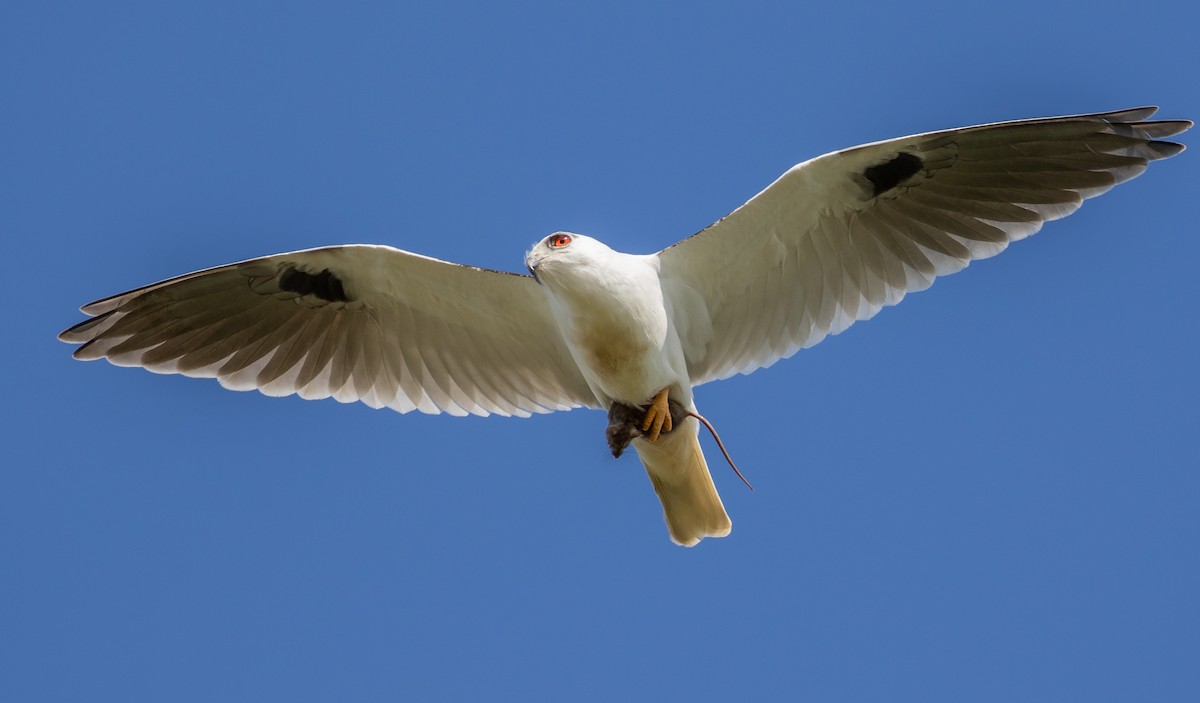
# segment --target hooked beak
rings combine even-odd
[[[527,269],[538,284],[543,285],[538,276],[537,269],[545,257],[539,257],[535,258],[531,256],[526,257],[526,265]]]

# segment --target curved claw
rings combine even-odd
[[[673,424],[668,401],[668,388],[663,388],[656,395],[647,411],[642,424],[642,430],[647,433],[650,441],[656,441],[662,431],[670,432],[673,428]]]

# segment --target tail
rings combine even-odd
[[[698,424],[689,418],[682,427],[678,426],[672,432],[662,434],[658,440],[652,443],[642,438],[635,440],[634,445],[663,506],[665,519],[672,541],[683,546],[694,546],[705,537],[724,537],[730,533],[732,524],[713,483],[697,437]]]

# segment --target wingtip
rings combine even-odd
[[[62,342],[72,344],[80,344],[90,341],[91,337],[81,333],[80,329],[88,325],[94,321],[94,318],[89,318],[65,329],[57,334],[57,339]]]
[[[1147,146],[1154,152],[1153,160],[1156,160],[1169,158],[1177,155],[1186,149],[1184,144],[1175,142],[1159,141],[1148,142]]]
[[[80,312],[93,317],[108,311],[111,302],[127,294],[122,293],[95,300],[80,306]]]

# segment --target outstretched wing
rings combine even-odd
[[[384,246],[351,245],[286,253],[199,271],[88,304],[81,309],[93,317],[61,333],[61,340],[82,345],[73,354],[80,360],[106,358],[116,365],[144,367],[154,372],[216,378],[227,388],[281,396],[296,393],[305,399],[328,398],[409,412],[522,416],[597,404],[555,327],[548,306],[532,278],[449,263]]]
[[[994,256],[1013,241],[1037,232],[1044,222],[1069,215],[1086,200],[1142,173],[1149,162],[1179,153],[1184,146],[1161,139],[1189,129],[1191,121],[1146,121],[1157,109],[1149,107],[1107,113],[1007,122],[930,133],[875,143],[829,154],[795,166],[749,202],[705,230],[660,252],[661,275],[675,309],[693,384],[764,368],[900,301],[906,293],[926,289],[936,277],[958,271],[972,260]]]

